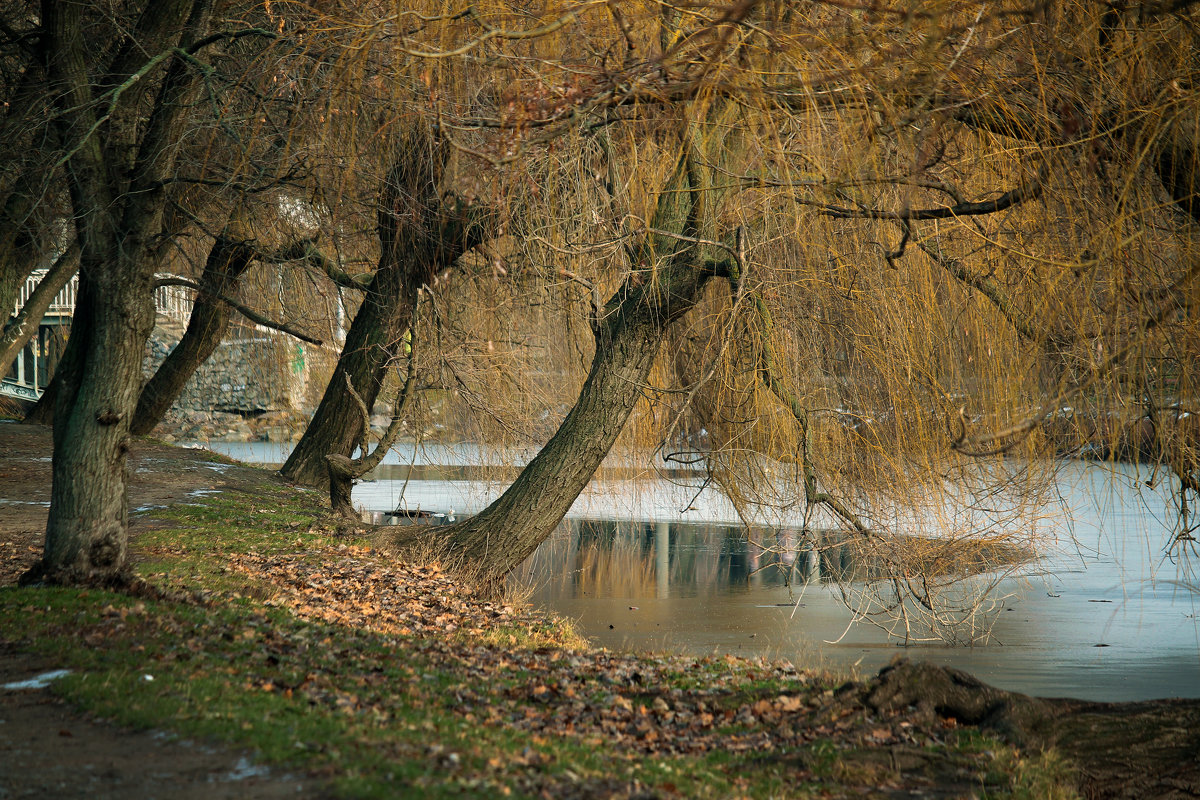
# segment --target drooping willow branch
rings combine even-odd
[[[1030,342],[1036,342],[1038,338],[1037,331],[1027,317],[1019,310],[1014,302],[995,280],[990,277],[974,274],[965,267],[960,259],[952,258],[932,247],[926,242],[920,240],[916,242],[917,247],[955,279],[961,283],[974,289],[984,296],[1004,317],[1018,334]]]
[[[951,448],[965,455],[976,457],[983,457],[1005,453],[1021,442],[1063,404],[1070,397],[1085,391],[1128,359],[1142,342],[1142,337],[1167,319],[1180,306],[1170,302],[1165,302],[1140,322],[1135,333],[1125,345],[1110,356],[1088,379],[1077,386],[1061,390],[1039,406],[1037,410],[1020,422],[989,434],[968,437],[962,411],[960,411],[959,434],[951,444]],[[1171,286],[1173,291],[1183,288],[1200,274],[1200,260]]]
[[[800,429],[800,466],[803,473],[805,498],[809,506],[824,505],[856,531],[869,539],[874,534],[859,517],[836,496],[819,489],[816,471],[812,461],[811,424],[807,409],[793,391],[785,385],[779,374],[776,356],[771,339],[773,324],[770,312],[760,293],[752,292],[750,296],[759,323],[761,336],[761,349],[756,373],[759,381],[787,407]],[[736,250],[737,256],[730,265],[730,284],[736,295],[740,297],[745,274],[745,246],[743,236],[739,235]]]

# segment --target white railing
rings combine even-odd
[[[154,296],[156,313],[178,322],[186,323],[190,317],[194,293],[190,288],[178,286],[163,286],[155,289]],[[45,313],[45,317],[68,318],[74,314],[78,290],[78,278],[76,274],[58,293]],[[29,275],[19,290],[12,314],[18,314],[47,273],[47,269],[38,269]],[[179,276],[163,274],[159,278],[174,278]]]
[[[154,294],[155,310],[158,315],[163,316],[173,321],[185,324],[189,321],[195,292],[190,288],[172,285],[156,287]],[[180,276],[165,274],[158,274],[156,278],[179,278]]]
[[[67,317],[72,315],[75,307],[78,288],[78,278],[76,274],[60,291],[53,300],[46,312],[46,316]],[[13,314],[17,314],[27,301],[47,273],[47,269],[38,269],[28,276],[19,291]]]

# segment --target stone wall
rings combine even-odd
[[[245,328],[232,328],[228,337],[190,379],[173,408],[176,412],[224,412],[245,415],[254,415],[270,411],[299,411],[308,403],[309,357],[304,344],[288,337]],[[182,337],[182,329],[175,325],[160,324],[154,331],[148,343],[144,368],[148,378]]]

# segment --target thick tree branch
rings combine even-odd
[[[321,271],[332,281],[339,286],[364,293],[368,289],[374,277],[374,272],[355,274],[348,273],[327,256],[311,240],[298,243],[293,247],[285,250],[277,256],[279,261],[300,260]]]
[[[18,313],[7,321],[0,336],[0,375],[7,370],[20,350],[37,331],[39,322],[58,294],[79,269],[80,248],[76,239],[65,252],[61,254],[38,284]]]
[[[323,345],[323,341],[296,329],[285,323],[275,321],[229,297],[221,294],[214,294],[218,299],[228,304],[245,317],[256,324],[279,331],[306,342],[319,346]],[[155,282],[155,287],[176,286],[200,291],[201,287],[197,282],[182,278],[171,277],[169,278],[158,278]]]

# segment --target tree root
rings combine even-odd
[[[1081,793],[1087,798],[1194,798],[1200,795],[1200,700],[1160,700],[1132,703],[1096,703],[1065,699],[1040,699],[991,687],[963,671],[900,659],[887,667],[856,693],[847,693],[847,700],[879,713],[913,712],[931,722],[951,718],[995,733],[1020,748],[1035,750],[1055,749],[1079,768]]]

